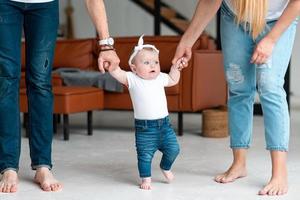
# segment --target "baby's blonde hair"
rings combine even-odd
[[[236,19],[236,23],[239,24],[244,24],[246,27],[246,23],[249,23],[250,34],[251,34],[253,39],[256,39],[259,35],[264,29],[266,24],[266,18],[268,6],[268,0],[232,0],[233,6],[235,10],[237,16]]]

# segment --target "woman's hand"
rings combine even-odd
[[[180,70],[188,66],[188,61],[191,59],[192,53],[191,47],[184,45],[183,41],[182,43],[181,41],[177,47],[176,52],[172,61],[173,66],[174,65],[178,64],[179,61],[180,63],[179,65],[180,69]]]
[[[271,56],[275,43],[272,39],[266,36],[259,42],[255,48],[253,55],[251,59],[251,63],[260,65],[266,63],[270,56]]]

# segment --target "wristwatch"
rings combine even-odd
[[[114,44],[114,39],[111,37],[107,38],[97,41],[99,42],[97,43],[101,46],[107,46],[105,45],[109,46],[113,46]]]

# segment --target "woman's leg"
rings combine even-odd
[[[285,91],[283,87],[284,83],[284,78],[290,58],[292,50],[296,29],[296,20],[290,26],[283,34],[277,42],[275,46],[271,57],[268,62],[269,66],[267,67],[261,67],[257,68],[257,75],[258,91],[264,115],[265,132],[266,144],[266,148],[271,151],[272,167],[272,177],[268,184],[259,192],[260,194],[277,195],[281,195],[287,192],[287,171],[286,160],[288,148],[290,129],[289,130],[290,122],[288,108]],[[274,22],[267,25],[271,27],[276,23]]]
[[[231,182],[238,178],[246,176],[246,152],[249,147],[251,142],[253,117],[253,107],[255,92],[256,89],[255,66],[250,63],[253,50],[253,41],[249,34],[241,27],[236,25],[232,14],[223,4],[221,12],[221,35],[222,47],[224,58],[224,65],[227,83],[229,89],[228,110],[230,138],[230,145],[233,150],[233,162],[230,168],[223,174],[216,176],[215,181],[223,183]]]
[[[268,184],[259,191],[260,196],[261,195],[282,195],[287,193],[288,189],[287,170],[286,159],[287,161],[287,152],[281,151],[270,151],[272,163],[272,177]]]

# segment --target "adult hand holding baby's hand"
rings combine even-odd
[[[183,57],[179,59],[178,59],[176,63],[172,65],[172,67],[180,71],[184,68],[184,64],[185,66],[187,62],[185,58]]]
[[[115,51],[114,50],[111,50],[107,51],[100,51],[98,61],[98,66],[101,73],[105,73],[105,70],[109,71],[113,71],[114,70],[119,66],[120,60]]]
[[[172,63],[175,65],[179,60],[180,62],[179,67],[182,69],[188,66],[188,62],[191,58],[192,52],[191,47],[184,45],[183,41],[182,43],[181,41],[177,47],[176,52],[172,61]]]
[[[179,70],[181,70],[186,67],[188,66],[188,62],[186,58],[184,57],[180,58],[177,62],[178,67],[179,65]]]

